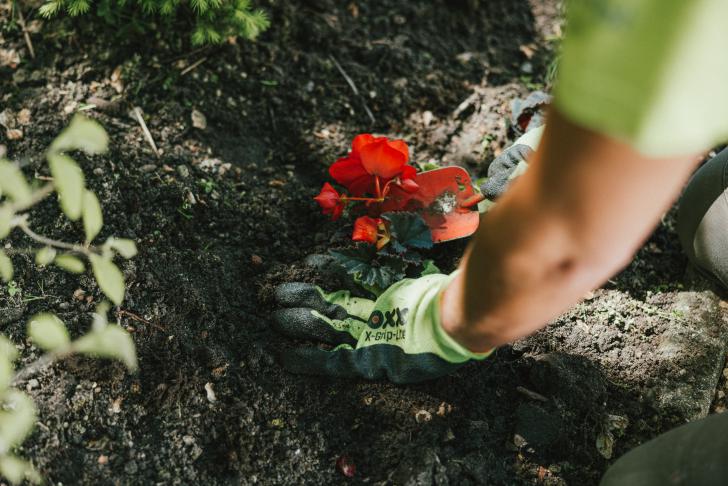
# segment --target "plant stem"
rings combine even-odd
[[[342,195],[341,200],[346,201],[352,201],[373,202],[383,202],[385,198],[375,198],[357,197],[353,197],[343,196]]]
[[[375,182],[377,198],[380,199],[382,199],[382,194],[380,185],[380,181],[379,176],[375,176]]]
[[[88,256],[94,253],[93,248],[75,244],[71,244],[45,237],[32,231],[28,225],[28,215],[20,216],[14,226],[20,228],[27,236],[40,243],[54,248],[67,250],[75,253],[79,253]]]
[[[50,183],[45,185],[41,188],[33,193],[31,198],[23,204],[14,203],[9,206],[12,212],[15,213],[21,212],[30,208],[34,206],[43,200],[55,191],[54,184]]]
[[[22,382],[60,358],[69,353],[50,352],[50,353],[45,354],[38,359],[27,366],[17,371],[11,380],[12,386],[17,386],[19,382]]]

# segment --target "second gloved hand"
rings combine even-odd
[[[497,200],[505,191],[508,187],[511,181],[520,175],[527,169],[528,165],[527,160],[536,149],[543,131],[544,127],[542,126],[531,130],[522,136],[512,145],[492,161],[488,169],[488,179],[481,186],[481,191],[486,198],[492,201]]]
[[[281,357],[283,365],[293,373],[324,375],[335,377],[360,377],[373,380],[386,379],[396,383],[409,383],[433,379],[449,373],[471,360],[481,360],[490,355],[471,352],[453,340],[442,328],[440,321],[440,301],[442,292],[451,279],[447,275],[436,274],[414,279],[405,279],[390,287],[375,301],[354,297],[347,291],[328,293],[313,285],[305,283],[290,283],[281,285],[275,292],[276,299],[281,308],[274,312],[273,319],[276,330],[291,337],[314,340],[337,346],[331,350],[308,347],[285,351]]]

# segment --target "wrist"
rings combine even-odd
[[[464,277],[463,272],[459,272],[451,281],[440,296],[440,324],[444,332],[454,341],[469,351],[475,353],[489,353],[497,346],[493,345],[494,340],[482,332],[478,332],[472,324],[467,322],[465,318],[463,293]]]

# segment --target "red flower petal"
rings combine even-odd
[[[319,194],[314,198],[323,209],[331,209],[340,203],[340,196],[338,192],[327,181],[323,186]]]
[[[341,216],[343,212],[344,208],[343,202],[342,204],[337,205],[331,212],[331,220],[334,221],[338,220]],[[324,211],[324,214],[326,214],[326,211]]]
[[[378,227],[382,220],[379,218],[374,218],[367,216],[362,216],[355,221],[352,240],[364,242],[372,244],[376,243],[377,239]]]
[[[409,165],[405,165],[400,176],[400,178],[404,180],[407,179],[415,179],[415,178],[417,174],[415,167]]]
[[[404,155],[405,159],[405,164],[409,159],[409,150],[407,145],[405,141],[399,139],[393,140],[388,142],[390,147],[400,152]]]
[[[358,154],[363,147],[371,143],[384,137],[375,138],[372,134],[359,134],[353,139],[352,144],[352,149],[351,154]]]
[[[360,159],[356,156],[349,156],[338,160],[330,166],[329,173],[333,179],[344,186],[355,196],[361,196],[366,193],[373,191],[374,185],[374,181],[372,177],[363,167]]]
[[[409,193],[413,193],[418,191],[419,189],[419,185],[412,179],[404,179],[400,181],[399,186],[407,192]]]
[[[329,183],[325,183],[318,195],[314,198],[323,210],[323,214],[327,215],[331,215],[332,220],[337,220],[343,212],[344,207],[344,203],[341,198],[341,195]]]
[[[407,153],[402,151],[402,143],[393,144],[384,138],[380,138],[368,144],[362,146],[359,150],[362,165],[368,173],[386,179],[390,179],[400,174],[407,161],[408,157]],[[406,152],[406,144],[404,149]]]

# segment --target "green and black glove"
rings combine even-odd
[[[492,201],[496,200],[503,194],[510,184],[511,181],[521,175],[528,167],[527,159],[535,151],[537,147],[545,126],[542,126],[531,130],[519,138],[513,144],[497,157],[493,160],[488,168],[488,178],[481,186],[481,191],[486,198]]]
[[[440,273],[415,279],[405,279],[391,286],[375,301],[351,296],[349,290],[327,293],[312,284],[302,283],[283,284],[275,290],[276,300],[282,308],[274,312],[273,321],[277,331],[294,338],[314,340],[337,346],[331,351],[312,347],[294,349],[284,352],[281,357],[283,366],[295,373],[321,375],[344,378],[360,377],[372,380],[387,379],[396,383],[413,383],[435,378],[448,374],[469,361],[485,359],[490,353],[480,354],[471,352],[456,342],[442,329],[440,321],[440,303],[442,292],[452,278]]]

